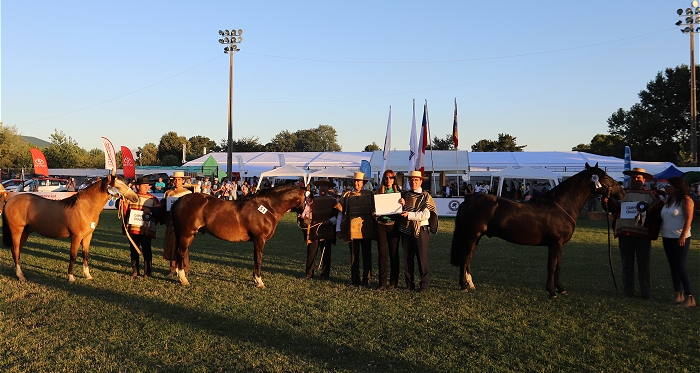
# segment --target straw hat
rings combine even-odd
[[[370,179],[365,178],[365,173],[356,171],[353,176],[353,180],[361,180],[365,181]]]
[[[623,171],[624,176],[625,175],[631,176],[642,175],[645,179],[646,180],[653,180],[654,176],[650,174],[643,168],[640,168],[636,167],[631,170],[627,171]]]
[[[134,184],[137,185],[146,184],[150,184],[150,180],[148,176],[142,176],[136,180]]]
[[[321,178],[311,183],[315,186],[326,185],[330,188],[331,188],[335,187],[335,183],[331,181],[327,178]]]
[[[428,178],[422,176],[421,171],[415,170],[414,171],[410,171],[405,177],[410,179],[411,178],[420,178],[424,180]]]
[[[173,174],[172,178],[183,178],[183,180],[185,176],[184,171],[174,171]]]

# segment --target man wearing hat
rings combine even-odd
[[[171,206],[177,198],[193,192],[183,186],[185,176],[184,171],[175,171],[172,176],[174,188],[165,191],[164,198],[167,206]],[[177,268],[177,261],[173,258],[164,258],[170,260],[169,276],[176,276],[175,271]],[[183,258],[183,269],[187,275],[189,269],[189,250]],[[168,203],[170,198],[171,202]]]
[[[322,280],[329,280],[331,264],[331,251],[332,245],[336,243],[335,232],[335,224],[337,220],[335,207],[337,200],[328,193],[329,189],[335,186],[333,182],[326,178],[322,178],[312,183],[318,189],[318,194],[314,196],[311,205],[311,215],[307,217],[300,216],[300,227],[302,228],[307,245],[307,253],[306,270],[304,278],[309,279],[313,277],[314,271],[315,257],[320,249],[321,254],[320,262],[321,276]]]
[[[406,285],[409,290],[415,290],[414,269],[414,257],[417,258],[418,270],[420,277],[420,284],[419,291],[425,291],[429,289],[430,270],[428,258],[429,232],[437,233],[438,225],[438,217],[435,203],[429,192],[422,189],[421,185],[425,179],[420,171],[410,171],[407,176],[410,190],[404,191],[399,202],[403,207],[402,218],[399,223],[404,253],[404,272]]]
[[[650,271],[651,241],[657,239],[660,227],[660,219],[659,212],[664,203],[656,192],[645,189],[644,184],[648,181],[653,179],[653,175],[648,173],[642,168],[634,168],[622,173],[631,177],[630,186],[622,200],[603,198],[603,206],[607,205],[608,210],[615,214],[616,219],[614,223],[614,235],[618,240],[622,263],[623,296],[632,298],[634,287],[634,264],[636,255],[641,298],[649,300],[653,300],[651,293],[651,278]]]
[[[162,207],[157,198],[149,193],[150,188],[149,179],[146,175],[137,179],[135,183],[137,188],[138,202],[130,202],[124,199],[120,207],[124,213],[124,217],[127,222],[126,229],[123,233],[130,238],[130,253],[132,272],[131,277],[134,278],[140,275],[139,256],[138,248],[140,248],[144,258],[144,278],[151,277],[152,265],[152,239],[156,238],[156,226],[159,219],[163,212]]]
[[[344,193],[340,200],[334,207],[339,211],[336,226],[336,233],[349,245],[351,256],[351,285],[360,286],[360,277],[359,264],[360,248],[363,263],[362,286],[368,287],[370,278],[372,264],[371,255],[371,242],[375,235],[373,214],[375,209],[373,191],[362,189],[367,180],[363,172],[354,172],[353,179],[353,189]]]

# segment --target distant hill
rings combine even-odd
[[[38,148],[45,148],[51,145],[51,143],[47,141],[34,137],[30,136],[20,136],[22,139],[34,146]]]

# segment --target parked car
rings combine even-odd
[[[42,192],[58,192],[67,191],[67,186],[68,180],[60,178],[40,178],[36,180],[37,184],[37,191]],[[19,192],[23,182],[19,179],[10,179],[2,183],[4,188],[9,192]],[[29,179],[24,182],[22,191],[30,191],[30,186],[33,181]]]

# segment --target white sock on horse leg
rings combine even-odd
[[[93,279],[91,275],[90,274],[89,267],[87,266],[83,266],[83,272],[86,278],[86,279],[91,280]]]

